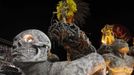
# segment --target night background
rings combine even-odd
[[[52,12],[55,11],[56,5],[58,1],[59,0],[35,0],[37,1],[19,0],[15,1],[11,0],[7,1],[8,0],[0,0],[0,37],[10,41],[19,33],[24,30],[29,29],[39,29],[44,32],[47,33],[48,28],[50,25],[51,18],[52,16]],[[106,24],[121,24],[128,28],[133,35],[134,31],[133,29],[134,25],[134,8],[133,2],[131,2],[127,0],[122,1],[112,0],[88,0],[85,2],[89,3],[90,12],[89,13],[90,16],[86,19],[86,23],[83,27],[82,25],[81,28],[88,36],[90,40],[93,44],[94,46],[99,47],[101,39],[101,30],[104,26]]]

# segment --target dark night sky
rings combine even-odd
[[[1,0],[0,3],[0,27],[0,37],[3,38],[8,39],[6,40],[12,41],[13,37],[23,30],[27,29],[31,29],[34,28],[39,29],[45,32],[47,32],[48,26],[50,25],[50,21],[52,16],[52,12],[55,10],[55,6],[58,0],[35,0],[37,1],[19,0],[15,1],[11,0],[7,1],[8,0]],[[116,0],[90,0],[86,2],[89,2],[90,6],[90,16],[87,20],[87,21],[86,25],[82,28],[86,33],[91,33],[90,37],[89,35],[88,35],[91,41],[95,46],[95,42],[100,42],[101,33],[100,31],[102,27],[106,24],[122,24],[129,28],[132,34],[134,32],[133,28],[134,22],[134,6],[132,3],[134,2],[130,2],[127,0],[120,0],[122,1]]]

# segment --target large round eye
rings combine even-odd
[[[23,36],[24,41],[27,42],[32,42],[33,40],[33,36],[31,34],[27,34]]]

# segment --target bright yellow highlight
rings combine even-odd
[[[72,18],[77,11],[77,6],[75,2],[73,1],[75,0],[68,0],[64,1],[60,1],[58,4],[56,10],[57,8],[57,16],[58,20],[64,20],[64,18],[67,22],[68,19],[72,19]]]
[[[111,71],[112,71],[113,74],[111,75],[126,75],[126,73],[129,75],[132,73],[133,69],[128,67],[116,67],[112,68],[109,66],[111,62],[109,61],[111,60],[106,60],[106,65],[108,70]]]
[[[129,74],[130,75],[132,73],[133,69],[132,68],[124,67],[119,67],[117,68],[110,68],[110,70],[114,73],[119,73],[119,75],[121,75],[121,73],[125,73]],[[127,74],[125,74],[125,75],[126,75]]]
[[[103,44],[110,45],[115,41],[114,36],[113,29],[113,25],[106,25],[103,29],[102,27],[101,33],[102,31],[102,37],[101,41]]]

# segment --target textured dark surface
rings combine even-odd
[[[20,70],[21,69],[15,66],[10,62],[0,60],[0,75],[22,75],[22,71]]]
[[[59,55],[60,59],[61,57],[61,60],[63,60],[62,57],[64,54],[62,55],[62,52],[60,52],[60,49],[65,52],[69,53],[70,55],[71,60],[74,60],[81,57],[86,55],[92,52],[95,52],[96,49],[95,48],[91,43],[89,40],[89,38],[87,36],[79,27],[72,23],[73,24],[68,24],[57,22],[59,23],[53,23],[55,24],[51,25],[48,31],[48,35],[52,43],[52,48],[53,52],[54,52]],[[61,53],[61,54],[58,54],[58,52]],[[65,48],[63,49],[60,48]]]

